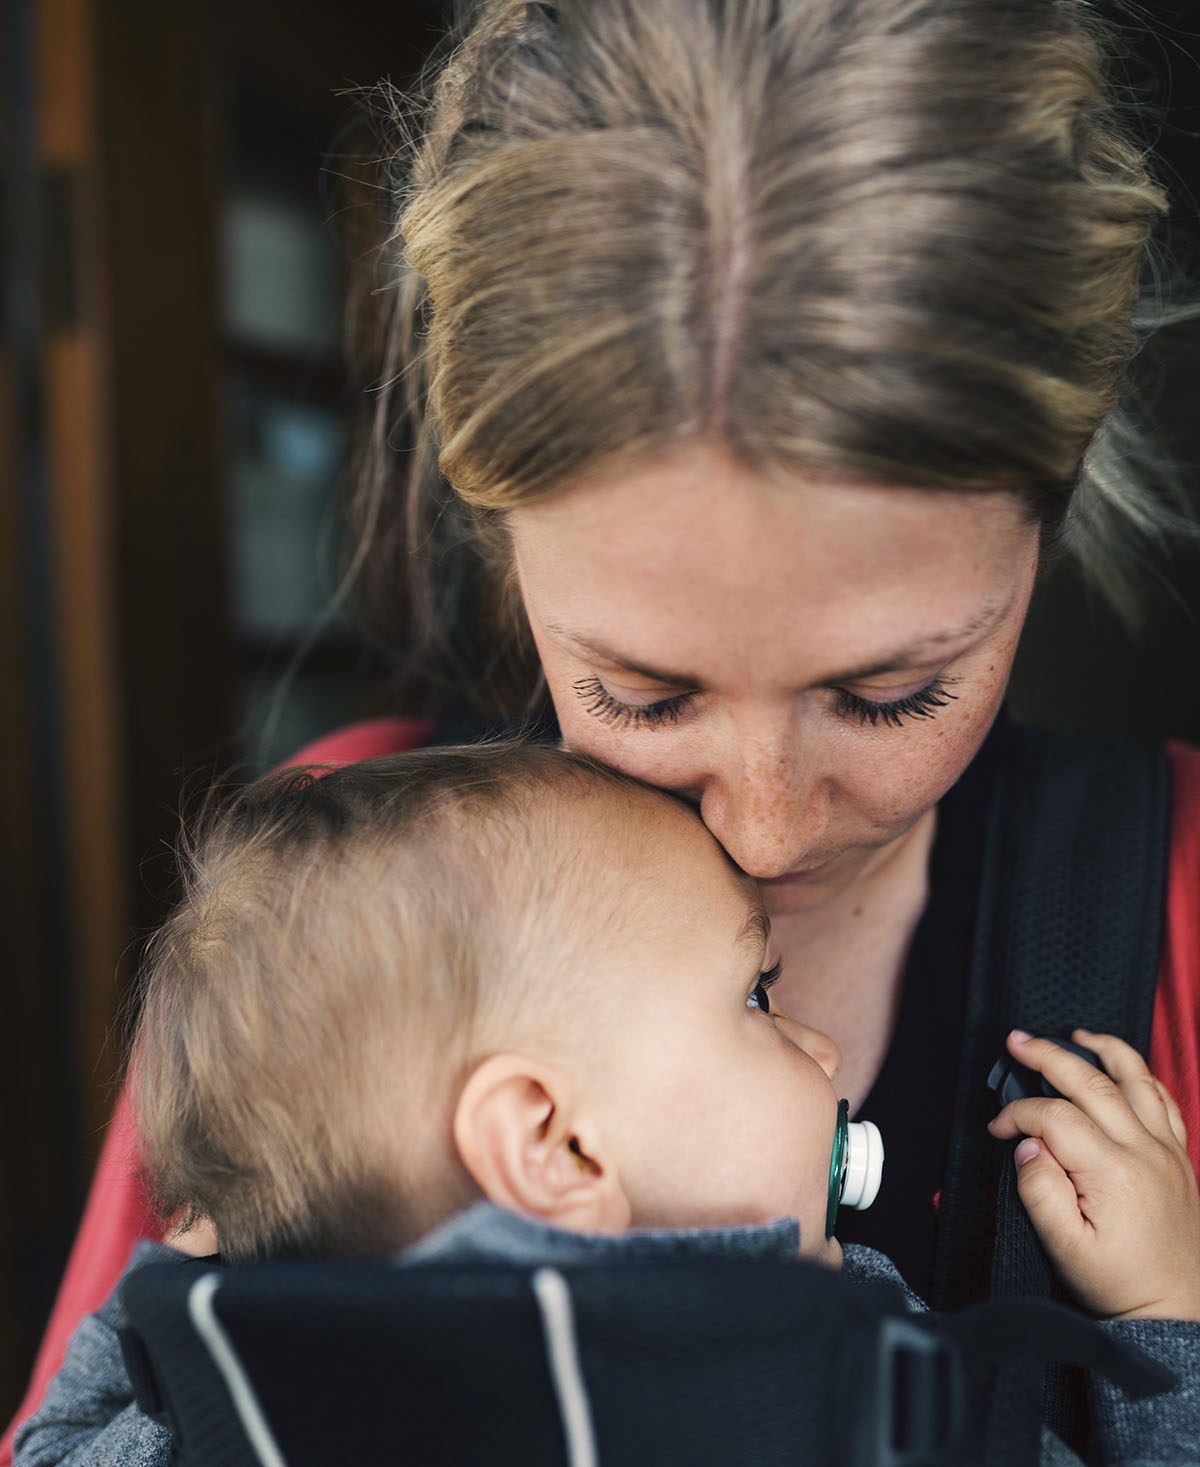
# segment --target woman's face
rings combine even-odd
[[[713,444],[694,441],[630,471],[597,475],[509,514],[515,559],[529,620],[567,745],[698,803],[706,824],[740,867],[761,880],[768,911],[777,916],[818,906],[887,860],[958,777],[985,736],[1000,703],[1034,581],[1039,537],[1015,496],[927,491],[816,479],[784,483],[744,467]]]

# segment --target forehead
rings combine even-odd
[[[896,650],[896,643],[948,639],[1002,610],[1036,535],[1015,496],[940,492],[814,479],[782,481],[743,466],[713,445],[693,443],[650,463],[594,477],[510,513],[510,525],[522,589],[536,627],[617,650],[630,661],[691,671],[716,682],[750,663],[802,683]]]
[[[594,798],[573,806],[574,814],[556,820],[549,828],[558,843],[564,896],[606,926],[611,939],[619,927],[637,937],[657,928],[676,932],[681,924],[692,925],[707,917],[733,940],[763,945],[766,935],[756,883],[737,869],[694,811],[667,793],[635,787],[622,789],[597,786]]]

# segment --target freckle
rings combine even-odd
[[[861,905],[857,905],[853,910],[853,917],[859,917],[862,915],[863,909]]]

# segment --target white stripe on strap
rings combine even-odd
[[[565,1278],[555,1269],[541,1268],[534,1273],[531,1281],[541,1316],[551,1374],[566,1441],[568,1467],[598,1467],[598,1458],[588,1395],[578,1355],[571,1295]]]
[[[216,1316],[213,1300],[221,1281],[217,1271],[202,1275],[192,1286],[188,1296],[188,1312],[196,1331],[207,1348],[229,1391],[236,1412],[251,1446],[263,1467],[287,1467],[286,1461],[278,1446],[232,1342]]]

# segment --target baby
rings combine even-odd
[[[154,943],[133,1059],[134,1094],[151,1176],[164,1214],[187,1208],[210,1220],[230,1261],[288,1254],[387,1255],[481,1197],[560,1228],[595,1233],[799,1220],[801,1252],[836,1263],[841,1253],[824,1228],[830,1159],[837,1125],[836,1046],[825,1036],[770,1011],[770,934],[755,890],[685,806],[601,767],[542,746],[427,751],[343,768],[320,778],[289,774],[247,792],[195,851],[186,899]]]
[[[831,1039],[771,1009],[769,990],[779,971],[755,883],[736,869],[693,812],[675,799],[561,749],[501,744],[414,752],[325,772],[286,773],[255,784],[214,821],[188,854],[184,899],[151,945],[131,1068],[148,1175],[163,1216],[210,1225],[227,1261],[298,1255],[383,1256],[514,1238],[522,1255],[570,1234],[612,1235],[616,1247],[630,1230],[733,1229],[746,1249],[782,1247],[835,1267],[842,1259],[835,1236],[838,1049]],[[1014,1034],[1009,1048],[1075,1103],[1017,1100],[992,1123],[998,1137],[1021,1136],[1019,1187],[1042,1240],[1068,1286],[1093,1313],[1119,1320],[1200,1321],[1200,1204],[1176,1106],[1121,1040],[1081,1033],[1116,1082],[1052,1043]],[[146,1436],[114,1457],[88,1456],[76,1406],[98,1366],[73,1371],[70,1353],[61,1382],[18,1437],[18,1467],[62,1461],[155,1460],[155,1423],[131,1423]],[[1193,1323],[1141,1326],[1137,1342],[1195,1376],[1200,1335]],[[851,1248],[847,1271],[886,1274],[886,1260]]]

